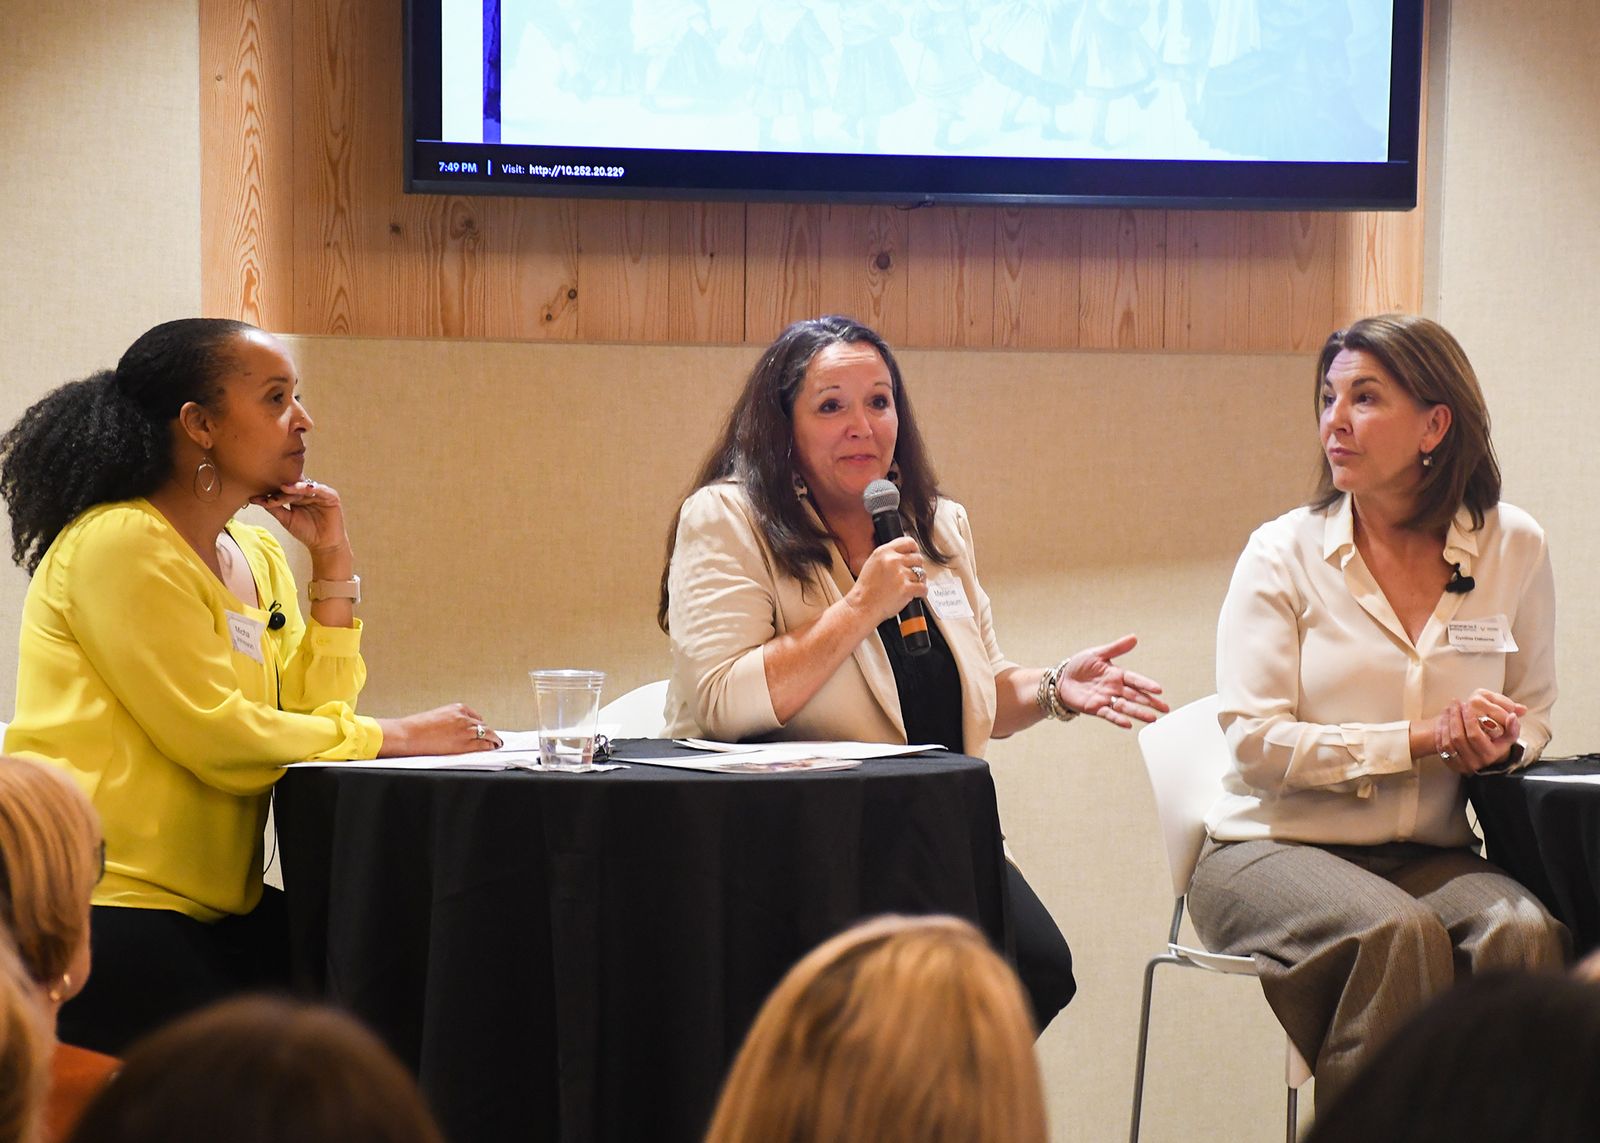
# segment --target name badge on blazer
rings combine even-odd
[[[1473,620],[1453,620],[1448,623],[1448,636],[1451,647],[1461,653],[1514,653],[1519,649],[1512,635],[1507,617],[1502,614]]]
[[[265,623],[242,614],[228,611],[226,617],[233,649],[248,656],[258,663],[263,663],[262,637],[266,627]]]
[[[960,579],[947,568],[929,577],[927,603],[940,620],[972,619],[974,614]]]

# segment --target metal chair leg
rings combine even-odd
[[[1153,996],[1154,971],[1159,964],[1182,964],[1180,958],[1169,954],[1160,954],[1150,959],[1145,969],[1139,1037],[1137,1052],[1135,1085],[1133,1095],[1129,1143],[1138,1143],[1141,1122],[1150,1016]]]

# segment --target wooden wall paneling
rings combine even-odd
[[[994,345],[1009,348],[1066,349],[1079,346],[1081,226],[1083,212],[1033,207],[1007,207],[997,211],[995,241]]]
[[[1164,344],[1167,349],[1196,352],[1220,352],[1246,344],[1250,296],[1250,240],[1249,215],[1234,212],[1173,210],[1167,213],[1167,266],[1165,288]]]
[[[996,209],[983,207],[924,207],[909,212],[908,320],[906,344],[918,346],[948,348],[985,348],[994,345],[995,257]]]
[[[677,203],[670,208],[668,330],[671,341],[685,343],[739,342],[744,338],[745,300],[745,206],[738,203]]]
[[[822,230],[827,207],[811,204],[751,204],[746,209],[746,299],[745,340],[758,344],[768,343],[791,322],[822,312]]]
[[[486,224],[487,329],[494,338],[570,340],[578,338],[579,259],[578,203],[570,199],[491,199]]]
[[[288,329],[292,321],[289,286],[292,273],[293,187],[292,22],[288,5],[257,0],[203,0],[199,6],[201,169],[201,306],[203,314],[240,319],[270,329]]]
[[[822,210],[819,313],[839,313],[854,317],[878,331],[892,346],[906,343],[908,303],[908,211],[890,206],[857,206],[833,205]]]
[[[1422,273],[1424,252],[1423,213],[1420,207],[1412,212],[1358,212],[1340,215],[1335,224],[1334,287],[1334,325],[1343,326],[1359,317],[1390,312],[1421,312],[1423,304]]]
[[[620,340],[663,342],[670,340],[669,306],[670,276],[668,253],[670,244],[672,203],[613,200],[591,200],[578,203],[579,234],[578,337],[584,340]]]
[[[1165,315],[1166,233],[1165,211],[1098,209],[1083,212],[1080,301],[1080,344],[1082,348],[1152,350],[1162,348]]]
[[[1310,212],[1258,212],[1249,216],[1250,247],[1248,261],[1250,285],[1245,349],[1266,352],[1307,349],[1320,345],[1330,331],[1333,312],[1333,289],[1334,223],[1330,215]]]

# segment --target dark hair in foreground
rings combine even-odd
[[[1320,1108],[1306,1143],[1524,1143],[1590,1143],[1600,1128],[1600,985],[1567,977],[1508,973],[1473,978],[1434,1000],[1377,1052],[1326,1115]]]
[[[122,1069],[88,1108],[72,1136],[72,1143],[260,1143],[444,1143],[411,1077],[378,1039],[350,1016],[329,1008],[281,999],[248,997],[226,1001],[182,1018],[133,1045]]]
[[[964,1143],[1046,1143],[1047,1127],[1031,1017],[1016,976],[972,925],[955,917],[883,917],[860,924],[822,944],[793,967],[763,1005],[727,1078],[705,1143],[852,1143],[856,1140],[943,1140]]]
[[[12,521],[13,560],[31,574],[54,539],[75,517],[96,505],[150,494],[170,475],[172,464],[171,423],[188,401],[215,409],[222,391],[219,379],[231,363],[232,339],[256,327],[228,319],[192,318],[167,322],[148,330],[126,350],[115,368],[60,386],[30,407],[0,441],[0,495],[6,500]]]
[[[1482,527],[1486,511],[1500,502],[1501,475],[1490,437],[1490,417],[1475,373],[1458,341],[1439,324],[1421,316],[1393,314],[1364,318],[1330,336],[1319,356],[1313,394],[1315,411],[1320,422],[1323,388],[1331,362],[1341,350],[1364,351],[1376,359],[1408,395],[1425,406],[1444,404],[1452,414],[1451,426],[1432,454],[1432,464],[1424,470],[1415,513],[1406,526],[1425,531],[1445,531],[1459,508],[1467,507],[1475,529]],[[1322,455],[1317,487],[1310,505],[1326,510],[1344,494],[1335,487],[1326,454]]]
[[[744,488],[765,541],[782,572],[801,582],[812,580],[818,570],[828,567],[827,533],[814,523],[796,494],[792,456],[792,410],[810,364],[821,350],[839,344],[867,344],[877,350],[889,371],[898,421],[895,459],[906,531],[936,563],[946,563],[949,557],[932,544],[932,527],[939,494],[936,481],[895,356],[881,336],[864,324],[845,316],[827,316],[794,322],[763,352],[737,399],[720,436],[695,477],[691,492],[726,479],[737,480]],[[676,514],[668,531],[659,595],[658,624],[668,630],[668,579],[679,521]]]

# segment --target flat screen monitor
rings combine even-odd
[[[407,0],[405,58],[406,190],[423,193],[859,202],[1100,205],[1236,209],[1408,209],[1416,204],[1424,0]]]

